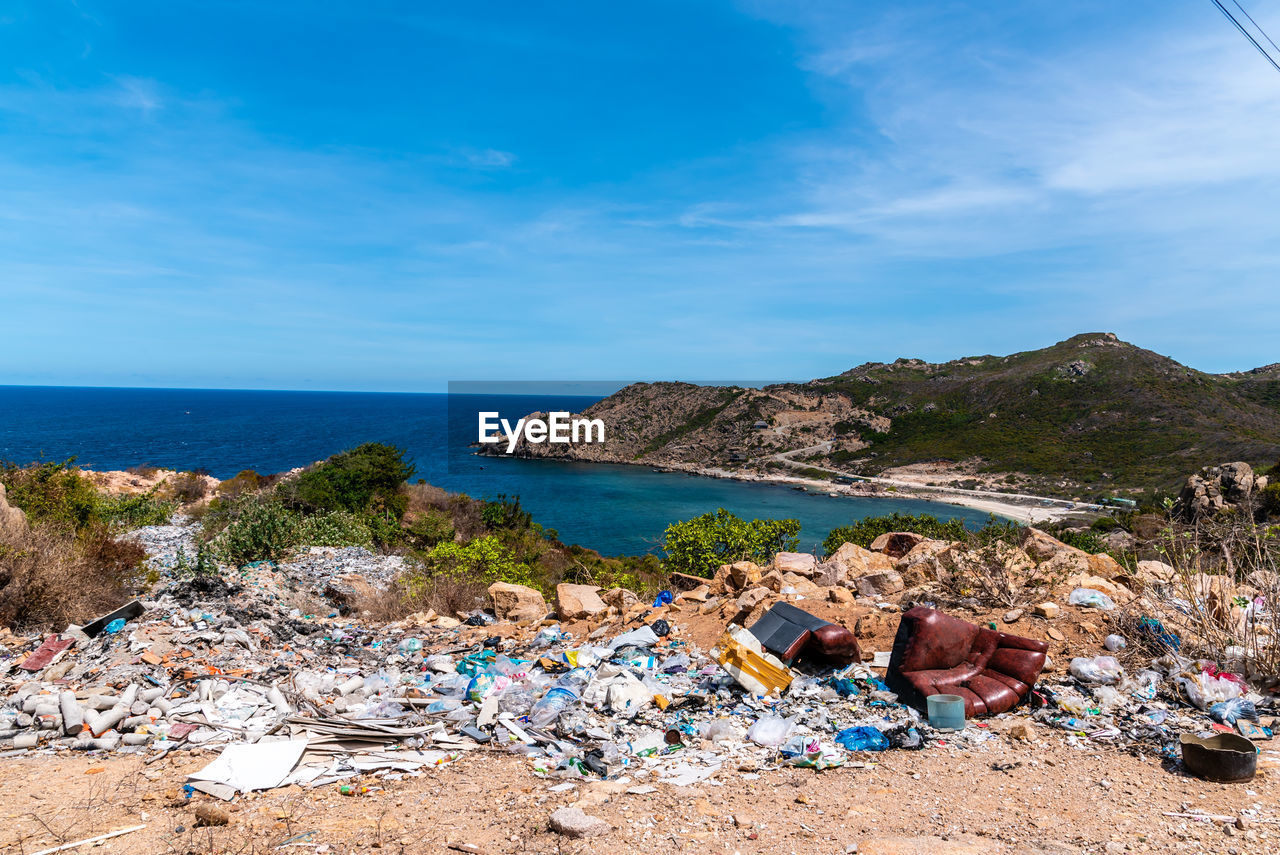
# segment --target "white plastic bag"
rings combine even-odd
[[[1123,669],[1114,657],[1106,656],[1092,657],[1077,657],[1072,659],[1069,668],[1071,674],[1083,682],[1101,685],[1108,685],[1118,682],[1124,675]]]
[[[784,744],[795,722],[794,718],[784,718],[776,716],[764,716],[756,721],[747,732],[747,739],[759,745],[770,748],[777,748]]]

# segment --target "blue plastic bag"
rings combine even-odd
[[[653,608],[658,608],[672,603],[674,599],[672,592],[668,590],[661,590],[658,594],[653,603]]]
[[[851,751],[883,751],[890,747],[889,740],[876,727],[866,726],[855,726],[843,730],[836,734],[835,741],[844,748]]]
[[[124,628],[126,621],[122,618],[117,618],[107,624],[103,631],[107,634],[112,634],[120,632]]]
[[[1249,701],[1239,697],[1211,705],[1208,710],[1211,717],[1221,723],[1234,726],[1239,719],[1244,719],[1255,722],[1259,720],[1255,705]]]

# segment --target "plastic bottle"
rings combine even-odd
[[[565,710],[576,704],[580,699],[582,691],[590,681],[592,675],[587,669],[575,668],[564,674],[532,708],[529,714],[529,721],[534,727],[544,728],[555,722]]]

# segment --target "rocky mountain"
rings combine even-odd
[[[865,364],[831,377],[761,388],[713,387],[679,383],[632,384],[583,412],[607,424],[604,445],[519,445],[517,455],[694,467],[776,468],[778,454],[852,474],[874,475],[912,464],[936,464],[945,482],[963,472],[989,477],[997,472],[1008,485],[1060,494],[1177,488],[1188,472],[1228,459],[1270,466],[1280,457],[1280,365],[1214,376],[1104,333],[1088,333],[1043,349],[1002,356],[973,356],[938,364],[911,359]]]

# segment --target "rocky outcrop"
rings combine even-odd
[[[13,506],[8,502],[5,485],[0,482],[0,537],[8,534],[13,535],[23,532],[27,529],[27,519],[23,511]]]
[[[499,581],[489,586],[488,593],[493,603],[495,615],[500,619],[517,622],[542,620],[549,612],[548,605],[540,592],[530,587]]]
[[[1194,522],[1203,518],[1212,516],[1226,509],[1248,503],[1268,485],[1268,476],[1256,475],[1249,464],[1244,462],[1234,462],[1202,469],[1199,473],[1188,477],[1174,505],[1174,516],[1185,522]]]
[[[781,573],[793,573],[810,579],[816,571],[817,563],[814,555],[806,553],[779,552],[774,556],[772,567]]]
[[[562,620],[572,620],[593,617],[606,611],[608,607],[599,595],[600,588],[596,586],[562,583],[557,586],[556,593],[557,613]]]
[[[917,545],[926,539],[924,536],[911,532],[890,532],[879,535],[870,545],[870,551],[882,553],[894,559],[901,558]]]

